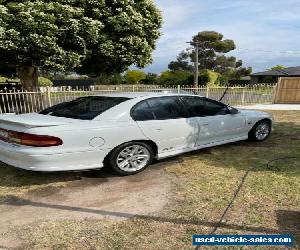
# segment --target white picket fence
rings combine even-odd
[[[275,85],[259,85],[237,86],[232,86],[228,88],[224,87],[212,87],[200,86],[196,88],[192,86],[172,86],[168,87],[140,85],[112,85],[108,86],[104,85],[95,85],[85,89],[78,88],[74,89],[70,87],[54,87],[40,88],[38,91],[32,92],[21,90],[15,90],[15,89],[0,91],[0,114],[7,113],[18,113],[37,112],[53,105],[63,102],[70,101],[76,98],[84,96],[123,92],[162,92],[185,93],[191,93],[210,98],[218,101],[223,95],[226,90],[226,94],[222,100],[224,103],[236,106],[240,105],[257,104],[263,104],[272,103],[275,90]]]

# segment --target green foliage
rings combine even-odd
[[[185,71],[165,71],[163,72],[162,72],[159,78],[159,84],[166,86],[169,85],[189,85],[193,84],[193,75],[191,72]]]
[[[233,79],[240,79],[241,77],[248,76],[252,73],[252,67],[238,67],[240,68],[233,69],[231,75],[227,75]]]
[[[285,66],[281,65],[277,65],[275,66],[274,66],[269,69],[266,70],[282,70],[286,68]]]
[[[236,60],[236,58],[232,56],[225,56],[224,54],[229,52],[235,49],[235,45],[233,40],[223,39],[223,35],[217,32],[213,31],[204,31],[200,32],[192,38],[193,43],[199,45],[199,69],[204,70],[208,69],[225,75],[231,78],[239,79],[240,77],[245,76],[250,74],[252,70],[251,68],[246,68],[242,67],[243,62],[240,60]],[[195,61],[195,50],[189,47],[188,49],[180,53],[178,57],[177,56],[177,61],[173,61],[169,63],[169,69],[174,70],[180,70],[193,71],[193,65],[189,63]],[[203,75],[203,80],[205,78]]]
[[[76,68],[81,72],[98,75],[102,73],[121,72],[133,64],[142,67],[151,62],[151,54],[155,47],[155,43],[160,34],[159,29],[161,28],[162,20],[161,14],[152,1],[148,0],[116,0],[112,1],[96,0],[77,1],[61,0],[50,1],[46,0],[35,0],[33,1],[0,1],[0,65],[29,66],[38,67],[43,70],[50,70],[64,72]]]
[[[229,77],[225,75],[220,75],[217,80],[216,83],[216,85],[221,86],[226,86],[228,85]]]
[[[199,80],[199,85],[203,85],[212,86],[218,85],[219,81],[217,80],[222,76],[218,73],[210,70],[202,70],[200,74],[199,75],[198,82]]]
[[[207,84],[209,81],[210,80],[208,74],[202,74],[200,73],[198,77],[198,83],[200,86],[207,85]]]
[[[53,82],[49,79],[45,77],[38,77],[38,86],[53,86]],[[1,76],[0,77],[0,82],[18,82],[21,80],[17,78],[9,78]]]
[[[44,87],[48,86],[49,87],[53,86],[53,82],[49,79],[44,77],[38,77],[38,86]]]
[[[139,82],[146,78],[146,73],[144,71],[138,70],[130,70],[126,72],[124,78],[125,76],[126,83],[129,84],[136,84],[141,83]]]
[[[146,79],[142,79],[141,82],[143,84],[150,85],[157,84],[158,82],[158,75],[154,73],[148,73],[145,78]]]
[[[236,66],[236,61],[235,57],[227,57],[223,54],[231,51],[235,49],[235,45],[233,40],[223,39],[223,35],[217,32],[213,31],[204,31],[200,32],[192,38],[192,41],[199,44],[199,69],[208,69],[216,71],[220,73],[224,73],[227,68],[232,68]],[[195,55],[194,51],[190,51],[190,57],[194,63]]]
[[[0,83],[13,82],[19,82],[19,79],[17,78],[11,78],[3,76],[0,76]]]
[[[118,73],[116,73],[111,75],[105,74],[101,74],[97,79],[95,84],[100,85],[116,85],[123,84],[125,81],[124,77],[120,74]]]
[[[6,77],[0,76],[0,82],[4,82],[8,81],[8,78]]]
[[[189,54],[184,51],[177,56],[177,60],[175,61],[171,61],[168,66],[168,68],[172,71],[188,71],[192,72],[194,69],[194,68],[191,64],[190,66],[188,61],[187,61],[189,58]]]

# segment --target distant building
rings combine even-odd
[[[264,83],[277,83],[279,77],[300,77],[300,66],[296,66],[298,67],[290,67],[278,70],[270,70],[262,72],[255,73],[251,74],[251,81],[250,79],[251,84]]]

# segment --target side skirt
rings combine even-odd
[[[158,153],[157,159],[162,159],[173,156],[197,150],[204,148],[206,148],[221,145],[238,141],[247,140],[248,138],[248,136],[244,136],[235,138],[229,140],[221,141],[216,142],[202,145],[192,148],[185,148],[177,150],[167,151],[162,153]]]

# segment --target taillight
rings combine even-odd
[[[0,132],[0,140],[1,138],[4,142],[5,141],[22,145],[36,147],[45,147],[58,146],[63,144],[63,142],[60,138],[46,135],[37,135],[19,132],[11,131],[9,131],[1,129]]]

